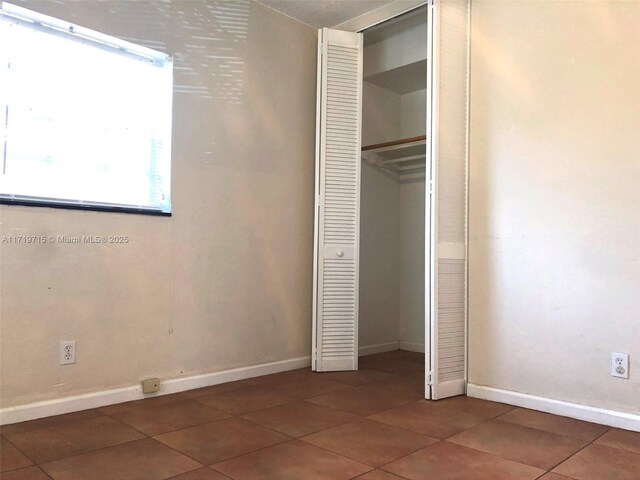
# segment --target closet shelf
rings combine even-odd
[[[426,161],[426,136],[422,135],[388,142],[370,145],[362,147],[362,159],[375,166],[393,172],[394,176],[401,180],[424,177]]]

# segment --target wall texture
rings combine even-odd
[[[404,182],[400,186],[400,279],[399,336],[400,342],[413,349],[424,349],[425,336],[425,179]]]
[[[640,90],[637,83],[640,76],[640,1],[517,1],[474,0],[472,16],[471,86],[469,298],[469,379],[473,383],[565,401],[628,412],[640,413],[640,188]],[[610,377],[610,354],[613,350],[630,353],[631,379],[623,380]]]
[[[249,0],[173,0],[169,2],[112,0],[108,2],[43,1],[17,2],[23,6],[175,55],[173,154],[172,218],[6,206],[0,208],[2,235],[129,235],[128,245],[0,245],[0,267],[2,378],[2,407],[134,384],[146,377],[170,378],[310,355],[313,228],[313,194],[315,117],[316,31]],[[59,366],[59,340],[77,340],[77,364]]]
[[[361,204],[360,300],[359,347],[367,347],[400,341],[401,348],[423,349],[425,321],[424,313],[425,209],[425,180],[417,180],[401,183],[390,177],[383,171],[363,162],[362,169]]]
[[[426,130],[426,88],[424,89],[404,94],[400,96],[401,114],[400,125],[401,123],[401,138],[406,138],[425,134]]]
[[[399,341],[399,302],[401,273],[400,256],[400,193],[399,184],[385,172],[362,161],[361,180],[360,261],[359,304],[359,348]]]
[[[363,81],[363,97],[362,114],[363,118],[362,133],[362,145],[364,146],[396,140],[400,138],[401,130],[401,96],[389,90],[385,89],[366,81]]]

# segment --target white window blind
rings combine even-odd
[[[170,190],[171,113],[172,103],[172,61],[166,54],[142,47],[18,7],[3,2],[0,12],[0,125],[1,156],[0,197],[4,203],[16,202],[73,206],[97,206],[167,213],[171,211]]]

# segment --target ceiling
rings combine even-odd
[[[332,27],[350,19],[357,17],[394,1],[395,0],[257,0],[258,2],[268,6],[286,15],[316,28],[328,27]]]

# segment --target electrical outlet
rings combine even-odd
[[[629,355],[626,353],[620,353],[612,352],[611,359],[611,375],[615,377],[627,379],[629,378]]]
[[[60,341],[60,365],[72,364],[76,364],[76,341]]]

